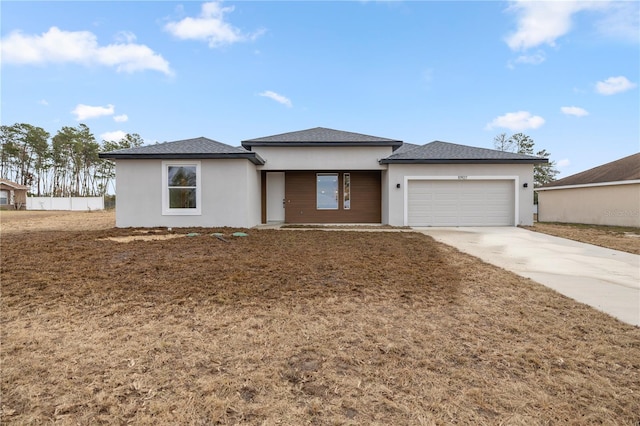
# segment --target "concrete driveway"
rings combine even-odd
[[[580,302],[584,303],[613,316],[629,324],[640,326],[640,256],[534,232],[514,227],[478,228],[414,228],[414,229],[482,260],[538,282]]]

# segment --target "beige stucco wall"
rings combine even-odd
[[[10,186],[0,182],[0,190],[6,191],[7,201],[7,205],[2,206],[2,208],[9,209],[15,209],[17,208],[22,209],[26,209],[27,193],[27,189],[16,189]]]
[[[380,165],[378,161],[391,155],[392,147],[377,147],[373,146],[361,147],[308,147],[253,147],[252,150],[262,157],[266,161],[265,165],[260,167],[263,170],[271,170],[275,171],[284,170],[385,170],[387,165]]]
[[[214,227],[219,226],[252,227],[261,223],[261,199],[260,170],[382,170],[382,223],[400,226],[405,225],[405,200],[407,188],[406,179],[412,176],[469,177],[499,177],[506,176],[514,180],[518,210],[516,220],[518,225],[531,225],[533,221],[533,165],[449,164],[401,164],[379,165],[378,160],[391,154],[391,147],[344,147],[339,149],[328,147],[282,148],[274,147],[258,147],[257,152],[268,162],[263,166],[256,166],[244,159],[214,160],[201,160],[201,215],[163,215],[162,197],[163,185],[162,178],[163,162],[159,160],[116,160],[116,189],[117,198],[116,217],[116,227]],[[523,188],[523,183],[528,183],[528,188]],[[395,187],[400,182],[400,188]]]
[[[252,163],[244,159],[214,160],[200,160],[201,168],[201,215],[163,215],[162,196],[162,160],[116,160],[116,227],[214,227],[218,226],[251,227],[260,223],[260,174]]]
[[[553,222],[576,223],[616,226],[629,226],[640,227],[640,183],[630,184],[587,187],[538,191],[538,220],[542,222]]]
[[[514,178],[518,210],[515,225],[529,226],[533,224],[533,164],[390,164],[382,183],[386,185],[386,197],[383,196],[383,222],[396,226],[405,226],[405,205],[404,201],[407,195],[406,177],[419,176],[457,177],[462,176],[469,178],[476,177],[497,177],[506,176]],[[385,221],[385,211],[388,211],[388,216]],[[524,183],[528,183],[527,188],[522,187]],[[399,183],[401,188],[396,188]]]
[[[390,186],[388,169],[381,172],[381,224],[389,224],[390,222],[389,207],[390,199],[390,191],[389,193]]]

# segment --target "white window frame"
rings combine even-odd
[[[1,193],[5,194],[5,197],[0,197],[0,199],[3,199],[7,201],[4,203],[0,203],[0,205],[2,205],[6,206],[10,204],[10,195],[8,190],[0,190]]]
[[[340,196],[339,198],[340,190],[340,184],[339,173],[316,173],[316,189],[315,187],[316,195],[316,210],[339,210],[340,202]],[[318,178],[326,176],[335,176],[336,180],[335,207],[318,207]]]
[[[342,184],[343,190],[343,210],[350,210],[351,196],[351,178],[350,173],[343,173],[343,180]]]
[[[201,161],[162,161],[162,215],[201,215],[201,207],[203,201],[201,195]],[[170,208],[169,205],[170,200],[169,197],[168,172],[168,167],[183,167],[186,166],[196,166],[196,208]]]

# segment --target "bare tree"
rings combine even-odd
[[[534,140],[529,136],[522,133],[517,133],[507,138],[505,132],[494,137],[494,145],[497,150],[517,153],[535,156],[549,159],[550,154],[544,149],[534,154]],[[534,187],[540,187],[554,180],[559,171],[557,170],[555,161],[548,161],[548,163],[534,164]]]
[[[494,148],[500,151],[511,152],[513,149],[513,143],[511,139],[507,138],[507,134],[506,133],[502,133],[494,137]]]

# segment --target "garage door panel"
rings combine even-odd
[[[415,180],[408,183],[408,226],[510,226],[514,224],[515,208],[514,180],[467,180],[461,181]]]
[[[490,200],[483,199],[479,198],[471,199],[461,198],[463,199],[460,199],[458,204],[463,207],[482,207],[483,205],[487,205],[487,207],[490,203]]]

